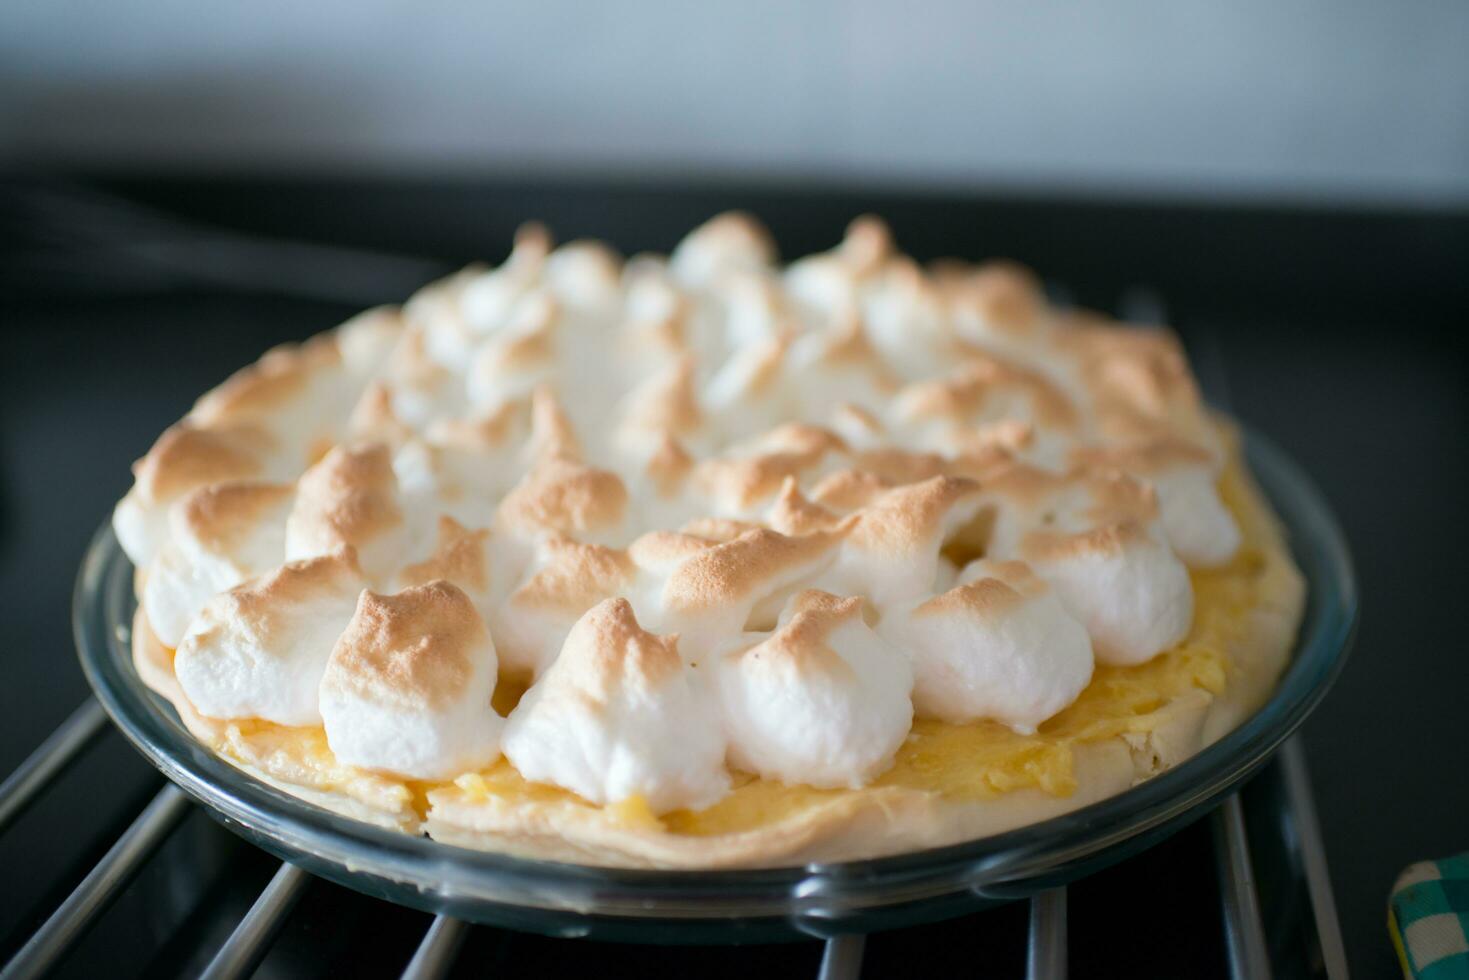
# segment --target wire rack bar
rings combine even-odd
[[[94,698],[87,698],[0,786],[0,833],[4,830],[57,775],[103,730],[106,716],[100,704]]]
[[[866,938],[865,934],[847,934],[826,939],[817,980],[857,980],[861,972]]]
[[[163,788],[73,892],[30,939],[0,973],[0,980],[19,980],[38,976],[48,970],[116,895],[188,812],[190,799],[171,782]]]
[[[463,921],[439,914],[434,920],[402,975],[403,980],[434,980],[445,975],[451,966],[468,932],[468,925]]]
[[[270,944],[311,878],[307,873],[289,862],[285,862],[211,961],[202,975],[202,980],[231,980],[249,975],[268,952]]]
[[[1212,817],[1217,865],[1220,879],[1225,937],[1231,975],[1236,980],[1269,980],[1271,970],[1239,794],[1230,794]]]
[[[1030,900],[1029,933],[1027,949],[1027,980],[1064,980],[1068,971],[1067,951],[1067,894],[1064,887],[1057,887],[1038,894]]]
[[[1312,792],[1302,741],[1298,734],[1286,742],[1279,755],[1290,816],[1295,828],[1318,934],[1323,963],[1330,980],[1346,980],[1348,969],[1344,942],[1328,869],[1317,810]]]

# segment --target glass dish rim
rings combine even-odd
[[[498,906],[646,919],[805,915],[823,919],[970,890],[977,893],[1045,876],[1173,822],[1213,802],[1260,766],[1319,702],[1344,665],[1359,611],[1355,579],[1345,539],[1323,494],[1286,454],[1264,437],[1241,426],[1244,456],[1286,530],[1288,542],[1308,582],[1307,605],[1290,662],[1270,700],[1235,728],[1182,763],[1124,792],[1034,824],[944,847],[864,860],[736,870],[627,869],[539,860],[465,848],[395,831],[336,814],[276,789],[232,767],[188,734],[169,705],[136,677],[127,640],[133,605],[131,568],[108,524],[98,530],[84,558],[74,592],[73,625],[81,665],[99,701],[128,739],[160,771],[225,822],[268,848],[357,888],[364,874],[419,907],[485,902]]]

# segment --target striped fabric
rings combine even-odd
[[[1396,881],[1389,904],[1389,929],[1407,980],[1469,980],[1469,853],[1442,860],[1417,863],[1407,868]]]

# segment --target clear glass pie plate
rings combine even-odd
[[[135,606],[131,566],[108,527],[99,531],[82,565],[75,593],[74,626],[82,667],[105,710],[144,756],[234,832],[317,875],[389,901],[474,921],[554,934],[654,942],[726,942],[800,938],[895,927],[943,918],[1068,882],[1144,849],[1199,817],[1262,765],[1319,702],[1343,665],[1357,617],[1356,587],[1345,541],[1322,495],[1280,450],[1256,434],[1245,434],[1247,462],[1287,528],[1291,548],[1308,581],[1308,601],[1292,659],[1274,696],[1242,725],[1180,765],[1117,796],[1042,822],[962,844],[880,859],[757,870],[699,872],[611,869],[518,858],[452,846],[347,819],[278,791],[226,763],[188,734],[169,704],[146,688],[133,667],[128,636]]]

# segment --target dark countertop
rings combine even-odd
[[[1317,479],[1336,508],[1354,550],[1364,609],[1356,650],[1338,685],[1304,730],[1349,955],[1359,975],[1387,975],[1394,967],[1383,923],[1386,894],[1396,873],[1409,862],[1469,849],[1469,737],[1464,715],[1469,676],[1460,606],[1469,589],[1464,488],[1469,477],[1469,369],[1455,341],[1469,305],[1469,215],[1351,213],[1050,201],[985,200],[792,190],[566,186],[414,186],[299,182],[137,181],[120,185],[127,193],[205,220],[258,233],[437,257],[447,266],[472,257],[498,258],[519,220],[545,217],[562,238],[595,233],[631,250],[671,247],[680,232],[716,210],[740,204],[767,218],[789,255],[828,246],[850,216],[869,209],[889,216],[901,243],[919,256],[1012,254],[1035,265],[1089,305],[1113,307],[1138,283],[1161,293],[1186,339],[1224,363],[1235,413],[1280,443]],[[212,239],[148,253],[96,243],[57,250],[48,227],[12,205],[35,188],[11,185],[0,209],[0,321],[7,341],[0,362],[0,585],[8,627],[0,675],[0,774],[10,769],[87,694],[69,637],[69,589],[86,542],[130,483],[127,466],[200,392],[269,346],[332,326],[361,305],[401,297],[427,266],[382,261],[371,273],[331,273],[334,299],[308,296],[299,279],[266,262],[252,264],[253,284],[219,282],[218,263],[230,259]],[[116,741],[90,754],[81,781],[26,817],[0,844],[0,882],[57,875],[95,859],[106,837],[66,831],[79,816],[114,833],[154,788],[145,765]],[[246,902],[270,871],[258,861],[239,859],[234,902]],[[28,905],[0,912],[0,941],[34,916]],[[157,236],[121,225],[131,246]],[[297,273],[332,256],[310,255],[292,263]]]

